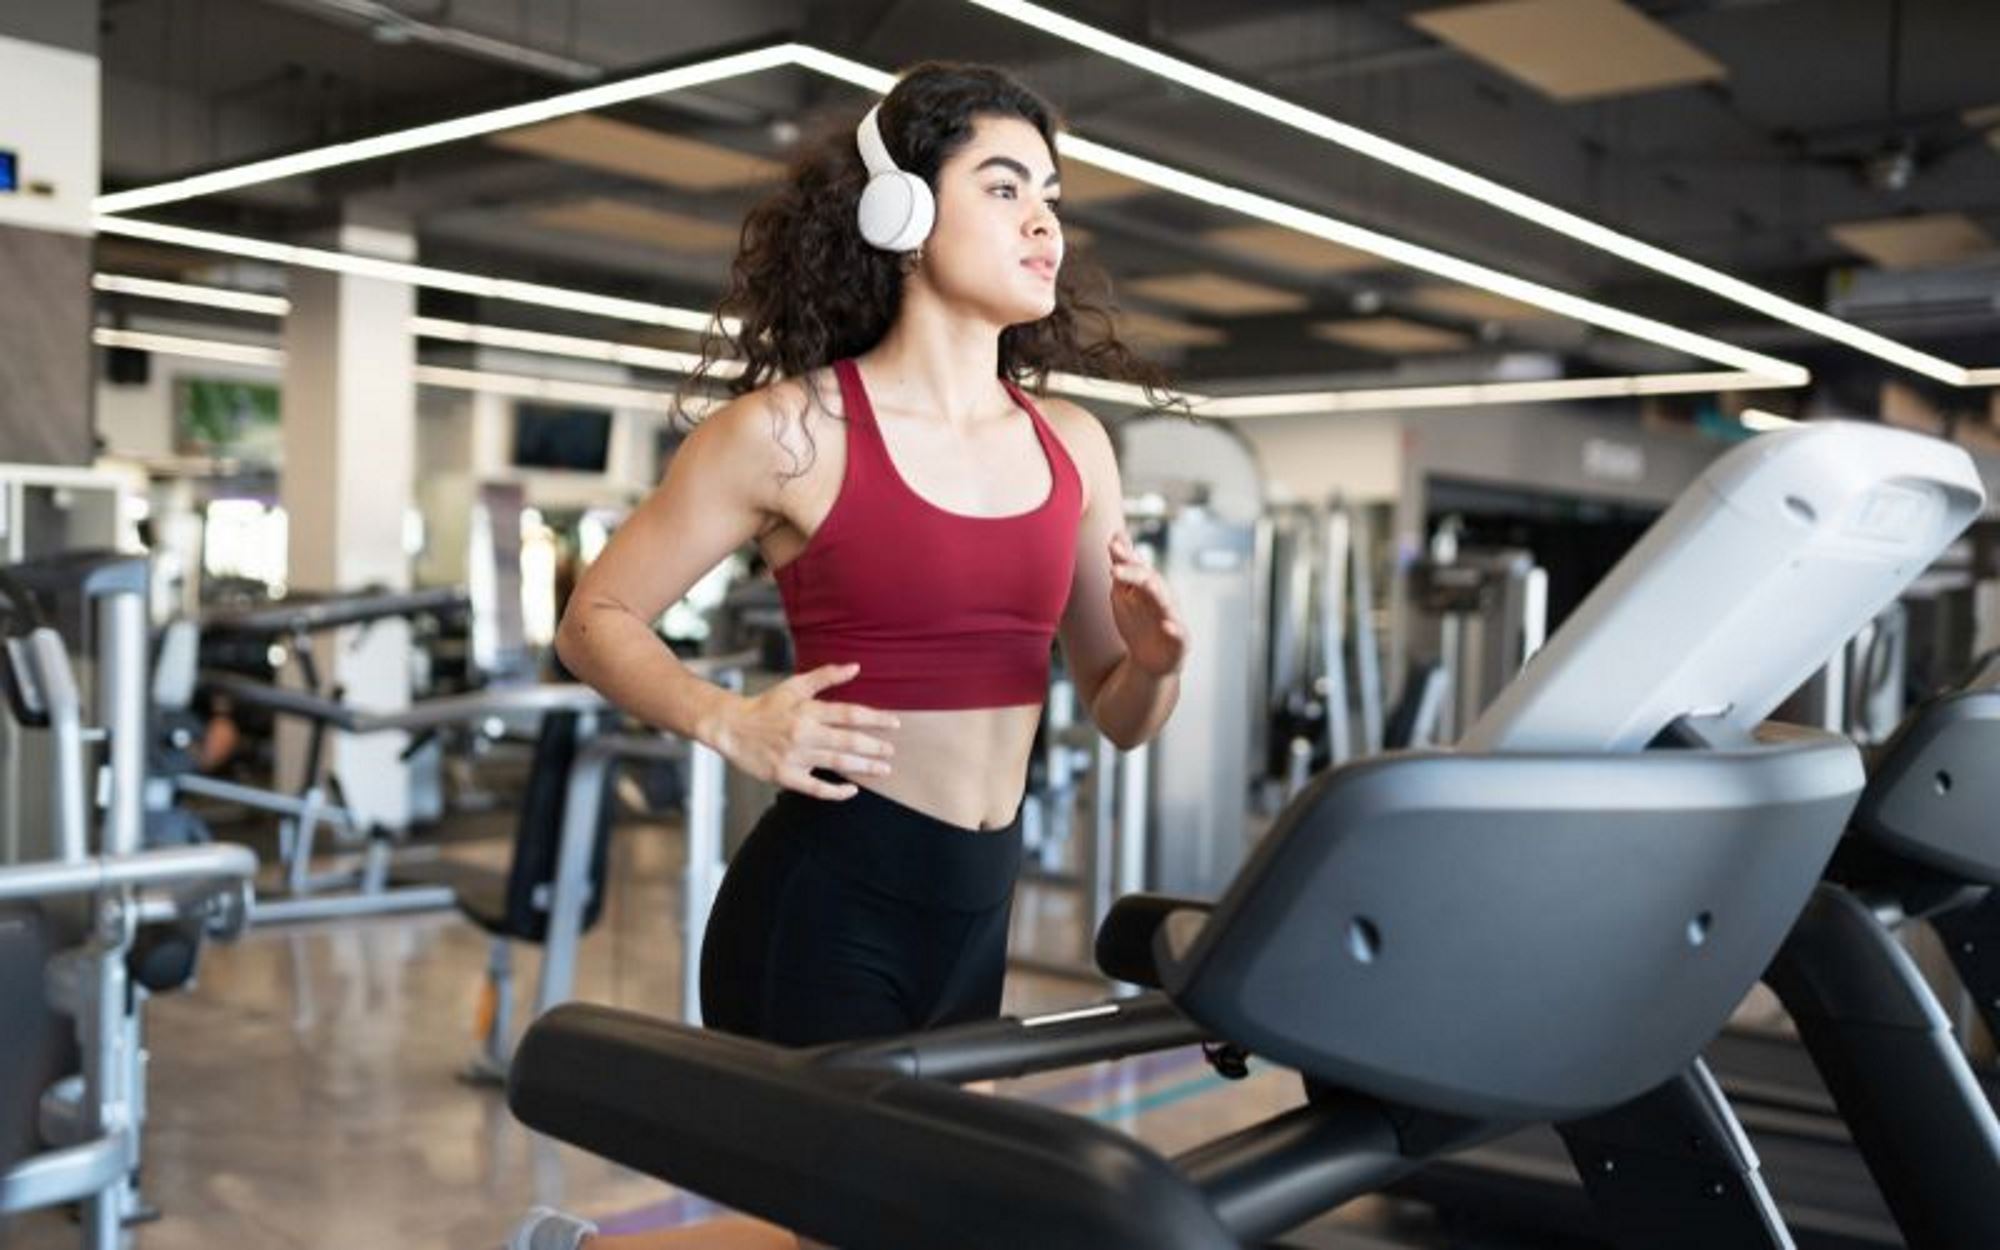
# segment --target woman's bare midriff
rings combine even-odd
[[[894,731],[878,731],[895,747],[889,775],[857,779],[855,783],[944,822],[970,829],[990,830],[1005,827],[1016,815],[1024,790],[1026,769],[1040,713],[1040,704],[993,708],[943,711],[895,711],[901,726]],[[838,698],[837,686],[827,697]]]

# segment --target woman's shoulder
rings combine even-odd
[[[807,438],[815,437],[824,423],[842,416],[841,398],[831,369],[822,369],[805,376],[780,378],[723,402],[700,419],[698,429],[714,429],[710,437],[737,448],[765,447],[780,454],[798,449]]]
[[[1117,474],[1115,454],[1107,428],[1099,418],[1079,404],[1060,396],[1048,395],[1035,398],[1036,406],[1068,455],[1082,484],[1085,508],[1099,491],[1114,493]]]
[[[1073,401],[1057,395],[1035,396],[1035,405],[1073,458],[1095,460],[1112,455],[1112,446],[1108,431],[1103,422],[1091,412]]]

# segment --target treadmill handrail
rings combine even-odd
[[[607,1008],[572,1004],[557,1008],[532,1025],[510,1070],[509,1105],[523,1124],[653,1175],[675,1175],[677,1184],[823,1241],[886,1250],[930,1250],[944,1244],[968,1250],[1095,1250],[1132,1245],[1157,1250],[1235,1250],[1239,1243],[1221,1224],[1198,1190],[1146,1146],[1108,1126],[1025,1101],[972,1094],[935,1081],[818,1066],[808,1053]]]

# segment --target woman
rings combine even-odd
[[[1052,109],[1001,71],[932,63],[912,70],[857,130],[805,156],[783,189],[749,215],[722,312],[738,316],[736,398],[700,422],[676,454],[662,484],[625,524],[578,585],[556,641],[563,663],[636,717],[704,743],[782,792],[731,863],[705,938],[701,1001],[710,1026],[798,1046],[990,1018],[999,1012],[1010,902],[1021,853],[1019,810],[1054,637],[1059,637],[1082,705],[1108,739],[1127,750],[1153,738],[1174,707],[1187,636],[1165,587],[1123,534],[1120,477],[1106,432],[1085,410],[1058,398],[1030,399],[1017,385],[1065,368],[1156,384],[1155,375],[1127,352],[1063,255]],[[751,540],[777,574],[799,659],[798,675],[749,698],[693,678],[654,637],[650,623],[712,565]],[[792,1246],[792,1235],[746,1219],[640,1238],[595,1237],[582,1221],[540,1212],[515,1237],[518,1247]]]

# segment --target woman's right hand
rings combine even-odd
[[[788,678],[757,695],[738,699],[722,717],[714,745],[730,764],[756,777],[814,797],[833,800],[851,799],[859,790],[854,784],[833,785],[811,775],[814,768],[834,771],[849,777],[887,775],[894,746],[866,729],[897,729],[901,724],[893,714],[859,705],[819,701],[820,693],[854,678],[859,672],[859,664],[828,665]]]

